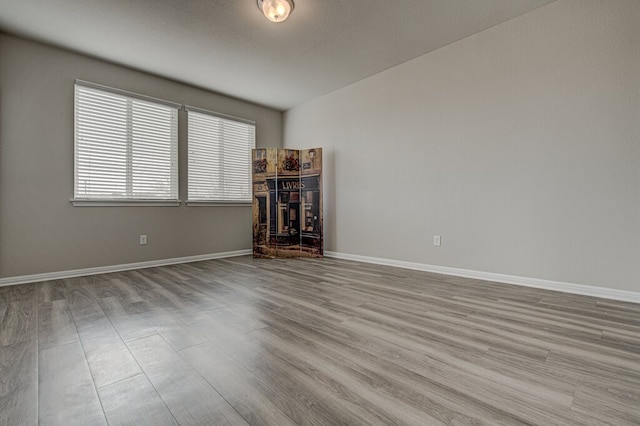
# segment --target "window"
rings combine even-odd
[[[74,202],[92,201],[111,202],[117,201],[128,202],[135,201],[154,202],[171,201],[178,204],[178,143],[177,120],[179,104],[138,95],[90,83],[76,81],[75,90],[75,165]]]
[[[255,122],[223,116],[189,107],[188,108],[188,200],[197,202],[246,203],[251,203],[251,151],[255,146]]]

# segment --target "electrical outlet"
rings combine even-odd
[[[147,235],[140,235],[139,238],[139,244],[142,245],[146,245],[147,243]]]
[[[436,246],[440,246],[441,244],[441,236],[439,235],[434,235],[433,238],[433,245]]]

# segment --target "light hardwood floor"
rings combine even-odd
[[[262,260],[242,257],[0,288],[0,425],[196,424],[290,424],[545,425],[640,425],[640,305],[333,259],[294,259]]]

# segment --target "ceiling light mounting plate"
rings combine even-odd
[[[278,23],[286,20],[293,10],[294,8],[294,0],[257,0],[257,6],[263,13],[268,20]]]

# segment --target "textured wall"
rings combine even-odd
[[[253,120],[257,122],[257,147],[278,147],[281,143],[281,113],[276,111],[159,78],[118,66],[35,43],[0,34],[0,277],[6,277],[213,253],[251,248],[251,207],[73,207],[69,201],[73,195],[73,87],[76,78]],[[186,113],[179,112],[180,198],[186,198]],[[148,245],[142,247],[137,239],[140,234],[148,234]]]
[[[323,146],[325,150],[325,249],[330,251],[636,291],[640,291],[640,15],[640,2],[633,0],[561,0],[285,112],[284,121],[284,147]],[[442,247],[431,245],[434,233],[442,236]]]

